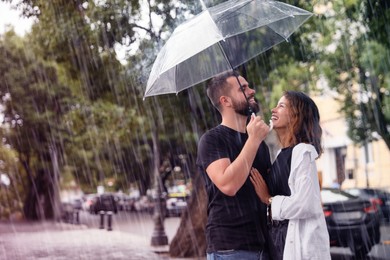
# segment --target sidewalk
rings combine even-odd
[[[140,240],[138,236],[118,231],[103,232],[98,229],[89,229],[83,225],[77,225],[47,221],[38,223],[18,222],[0,222],[0,259],[5,260],[47,260],[90,259],[107,259],[112,260],[132,259],[136,260],[151,259],[172,259],[166,253],[158,254],[154,253],[154,248],[145,246]]]

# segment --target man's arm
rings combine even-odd
[[[248,139],[237,158],[232,163],[229,158],[224,158],[214,161],[207,167],[206,171],[213,183],[217,186],[220,191],[229,196],[234,196],[245,182],[248,176],[258,149],[261,143],[265,138],[270,128],[262,121],[260,117],[252,117],[247,127]]]

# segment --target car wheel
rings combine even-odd
[[[365,258],[370,251],[372,246],[370,245],[358,244],[356,244],[350,247],[351,250],[354,254],[357,259],[365,259]]]

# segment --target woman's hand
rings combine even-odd
[[[252,167],[250,174],[250,179],[255,189],[256,193],[262,202],[268,205],[270,196],[268,188],[263,178],[259,172],[258,171],[258,170]]]

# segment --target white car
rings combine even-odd
[[[170,216],[179,216],[186,210],[187,206],[187,201],[186,197],[169,197],[166,201],[167,215]]]

